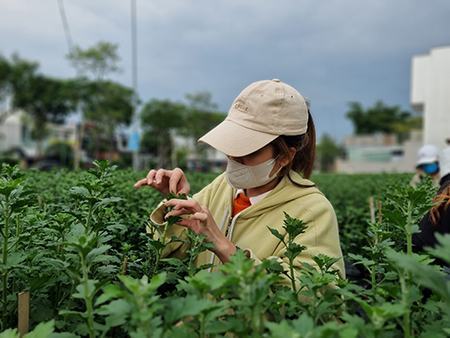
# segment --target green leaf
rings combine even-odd
[[[103,288],[103,292],[97,299],[95,303],[96,306],[100,305],[112,299],[120,297],[123,293],[122,289],[118,286],[113,284],[108,284]]]
[[[86,260],[90,262],[91,261],[98,256],[103,254],[111,248],[111,246],[109,245],[103,245],[101,246],[93,249],[87,254],[86,259]]]
[[[281,241],[284,242],[284,236],[277,230],[273,228],[269,227],[268,228],[272,234],[273,235]]]
[[[292,217],[285,212],[284,213],[285,217],[284,221],[284,225],[283,227],[286,231],[288,233],[289,237],[290,240],[294,240],[297,236],[305,232],[306,228],[307,228],[306,224],[302,220],[295,218]]]
[[[108,304],[104,305],[96,311],[100,315],[106,316],[105,323],[107,327],[113,327],[123,325],[127,321],[129,312],[133,308],[127,302],[126,300],[122,299],[117,299]]]
[[[428,252],[435,257],[437,257],[445,261],[450,264],[450,234],[444,235],[442,235],[438,233],[436,233],[436,237],[438,241],[439,245],[438,245],[434,248],[428,248],[427,251]]]
[[[87,199],[91,198],[91,195],[89,191],[86,187],[78,186],[76,187],[72,187],[69,191],[70,194],[74,197],[80,199]]]
[[[441,296],[444,301],[450,306],[450,282],[446,281],[446,276],[434,266],[426,265],[422,263],[423,256],[415,255],[409,255],[397,252],[393,250],[388,250],[386,254],[387,258],[390,260],[396,265],[412,274],[414,277],[415,282],[432,290],[437,294]]]
[[[81,299],[85,299],[88,297],[93,297],[97,289],[96,288],[97,283],[98,285],[98,281],[89,279],[84,284],[83,282],[79,284],[76,288],[77,293],[73,294],[74,299],[75,298]]]
[[[195,316],[201,313],[206,310],[214,308],[216,305],[208,299],[201,299],[194,295],[188,295],[183,298],[174,298],[169,300],[169,305],[170,311],[168,311],[166,319],[167,321],[172,323],[177,321],[188,316]]]
[[[25,335],[24,334],[24,338],[45,338],[50,337],[54,330],[54,324],[55,324],[54,320],[47,322],[38,324],[36,328],[32,331]]]
[[[20,338],[20,336],[17,330],[18,329],[8,329],[0,333],[0,338]]]
[[[307,336],[314,328],[314,321],[305,313],[303,313],[299,318],[291,322],[295,330],[302,336]]]
[[[271,334],[270,337],[277,338],[299,338],[301,337],[300,333],[296,332],[288,323],[286,320],[283,320],[279,323],[267,322],[265,327],[269,328]]]

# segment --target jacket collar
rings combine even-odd
[[[290,171],[289,175],[295,183],[305,186],[313,186],[305,188],[300,187],[292,183],[290,179],[286,176],[282,178],[278,185],[272,190],[260,201],[256,204],[252,205],[240,213],[239,217],[244,219],[255,217],[280,207],[284,204],[296,199],[315,193],[322,194],[314,185],[312,181],[305,179],[298,173],[294,171]],[[231,196],[232,198],[236,195],[236,190],[230,186],[232,192]]]

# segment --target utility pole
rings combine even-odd
[[[139,120],[137,102],[138,97],[137,72],[137,36],[136,13],[136,0],[131,0],[131,42],[132,46],[131,50],[132,54],[132,86],[134,93],[134,100],[133,111],[132,126],[131,135],[129,140],[129,144],[132,140],[132,146],[128,148],[132,151],[133,157],[133,169],[138,171],[139,167]]]
[[[74,154],[73,169],[77,171],[80,167],[82,147],[82,142],[84,135],[84,121],[83,112],[79,110],[80,117],[80,123],[76,125],[75,134]],[[60,12],[60,15],[65,36],[68,47],[69,55],[74,49],[74,45],[66,13],[63,0],[57,0],[58,7]],[[79,75],[77,71],[77,73],[77,78]]]

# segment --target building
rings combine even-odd
[[[399,144],[395,135],[380,134],[360,136],[350,136],[345,139],[344,144],[347,155],[346,160],[338,159],[336,163],[336,171],[346,173],[366,173],[389,172],[413,172],[416,165],[417,157],[417,151],[422,146],[422,131],[412,131],[409,140]]]
[[[433,144],[442,149],[445,145],[445,140],[450,137],[450,46],[444,47],[433,48],[428,54],[415,56],[412,60],[411,95],[411,103],[413,108],[419,112],[423,112],[424,120],[423,144]]]
[[[21,149],[27,157],[32,158],[36,157],[37,153],[37,143],[31,138],[31,127],[26,114],[20,111],[18,111],[6,117],[0,124],[0,153],[14,149]],[[62,141],[70,144],[74,144],[76,137],[76,124],[70,124],[58,125],[48,123],[48,135],[44,141],[43,148],[55,141]]]
[[[215,149],[209,146],[207,146],[204,153],[200,154],[198,150],[197,140],[193,140],[192,138],[178,135],[176,133],[172,133],[172,138],[175,150],[174,155],[179,150],[185,150],[187,155],[186,162],[186,166],[188,170],[192,171],[215,172],[222,172],[225,168],[227,163],[227,159],[226,155]],[[173,166],[178,165],[174,159]]]

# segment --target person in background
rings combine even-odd
[[[187,228],[204,236],[212,245],[210,251],[202,252],[196,262],[197,266],[208,264],[216,265],[227,262],[237,250],[241,250],[257,264],[267,258],[272,257],[280,260],[285,269],[289,267],[285,247],[279,239],[272,235],[267,226],[273,227],[284,236],[283,221],[286,213],[305,222],[307,227],[305,232],[296,238],[296,242],[307,247],[294,261],[296,272],[304,262],[314,266],[313,256],[323,254],[338,259],[333,267],[344,279],[345,271],[339,239],[337,219],[332,205],[309,178],[313,167],[315,152],[315,130],[313,120],[305,98],[294,88],[277,79],[254,82],[244,89],[233,102],[225,120],[199,139],[228,156],[226,171],[188,200],[170,199],[154,211],[150,217],[154,224],[162,225],[168,216],[181,216],[182,220],[168,229],[166,236],[182,237]],[[189,193],[190,187],[186,175],[178,168],[171,170],[162,169],[150,170],[146,177],[136,182],[135,187],[150,186],[165,195],[169,193]],[[167,245],[164,256],[183,257],[187,249],[185,244],[177,242]],[[165,207],[172,207],[168,213]]]
[[[431,177],[433,183],[437,186],[439,186],[440,175],[439,160],[439,151],[437,147],[433,145],[428,144],[421,147],[418,152],[418,159],[416,165],[416,173],[413,177],[410,183],[414,187],[427,176]]]
[[[414,251],[418,252],[422,251],[425,247],[434,247],[437,243],[436,234],[450,234],[450,139],[448,140],[448,146],[442,152],[440,158],[441,178],[439,182],[440,187],[433,201],[433,206],[429,212],[422,218],[420,225],[420,232],[413,234],[413,245]],[[445,267],[450,274],[449,264],[442,260],[437,259],[435,262]]]

